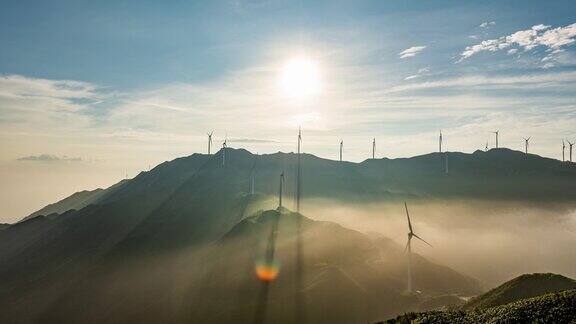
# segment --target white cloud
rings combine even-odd
[[[488,22],[484,22],[479,25],[480,28],[484,28],[485,29],[490,27],[491,26],[496,25],[495,21],[488,21],[490,22],[486,21]]]
[[[573,44],[576,40],[576,23],[563,27],[559,27],[551,29],[551,26],[541,24],[533,26],[531,29],[518,31],[512,34],[495,39],[486,40],[476,45],[466,47],[460,56],[460,61],[464,60],[484,51],[490,51],[494,52],[515,46],[514,49],[528,51],[540,46],[553,50],[561,48]]]
[[[399,55],[401,59],[413,57],[421,53],[427,46],[414,46],[407,49],[406,49],[398,54]]]
[[[416,74],[408,76],[403,80],[410,80],[418,78],[424,76],[428,75],[430,71],[430,67],[425,67],[420,69],[419,69]]]
[[[507,52],[507,54],[512,55],[517,53],[518,51],[518,49],[514,48],[513,49],[509,49]]]

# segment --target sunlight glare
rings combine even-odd
[[[281,87],[288,97],[303,98],[319,93],[321,85],[319,71],[317,64],[312,60],[305,58],[295,58],[286,62],[282,69],[281,78]]]

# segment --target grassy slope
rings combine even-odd
[[[487,308],[507,304],[519,300],[539,296],[548,293],[563,290],[572,289],[576,289],[576,280],[571,279],[560,275],[549,273],[536,273],[532,274],[524,274],[497,287],[486,293],[471,300],[463,306],[464,309],[483,308]]]
[[[521,300],[504,305],[483,309],[479,309],[459,311],[434,311],[422,313],[409,313],[387,321],[386,323],[494,323],[576,323],[576,289],[550,293],[540,296]]]

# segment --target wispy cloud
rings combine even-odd
[[[535,74],[518,76],[507,76],[503,75],[491,76],[480,75],[450,78],[439,80],[402,85],[391,87],[385,91],[389,93],[427,89],[438,88],[457,88],[468,87],[491,86],[497,86],[500,88],[521,88],[529,85],[532,89],[545,87],[559,89],[563,87],[568,89],[574,86],[576,82],[576,72],[562,72],[556,73]]]
[[[234,143],[276,143],[279,141],[262,139],[244,138],[231,138],[227,140],[227,142]]]
[[[430,67],[425,67],[420,69],[419,69],[416,74],[411,75],[405,78],[405,80],[410,80],[422,77],[428,75],[430,71]]]
[[[404,50],[398,54],[401,59],[403,59],[413,57],[421,53],[427,46],[414,46]]]
[[[4,133],[21,132],[24,128],[28,132],[41,133],[48,130],[52,131],[60,129],[65,132],[73,128],[85,128],[91,121],[87,115],[94,107],[107,98],[107,94],[100,88],[90,83],[70,80],[55,80],[27,77],[19,75],[2,75],[0,79],[0,124]]]
[[[25,161],[46,162],[78,162],[82,161],[82,158],[76,157],[70,157],[64,156],[60,157],[55,155],[47,154],[39,154],[41,155],[36,155],[21,157],[16,160],[21,161]]]
[[[497,24],[496,23],[495,21],[487,21],[482,23],[478,26],[481,28],[486,29]]]
[[[563,27],[551,28],[551,26],[540,24],[534,26],[530,29],[518,31],[509,35],[494,39],[485,40],[478,44],[466,47],[464,51],[460,54],[460,61],[467,59],[479,53],[487,51],[494,52],[507,49],[509,54],[511,50],[517,50],[511,52],[514,53],[518,50],[529,51],[537,47],[543,47],[551,54],[565,47],[573,44],[576,40],[576,23]]]

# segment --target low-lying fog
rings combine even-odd
[[[576,278],[576,208],[557,205],[538,206],[512,202],[455,201],[430,201],[408,202],[409,209],[415,233],[431,243],[432,248],[417,240],[413,244],[414,251],[436,262],[450,267],[481,280],[488,288],[492,287],[523,273],[542,272],[552,272]],[[402,245],[406,244],[407,224],[403,203],[389,203],[362,205],[337,203],[326,200],[308,200],[303,205],[303,214],[314,219],[334,221],[349,228],[368,233],[377,232],[393,239]]]

